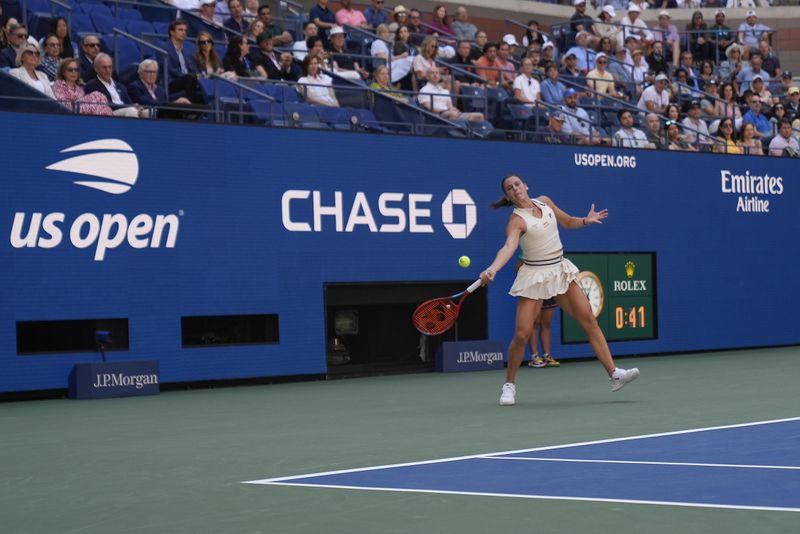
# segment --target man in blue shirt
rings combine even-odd
[[[742,116],[742,123],[751,122],[755,126],[756,132],[755,136],[759,139],[766,136],[770,136],[772,132],[772,128],[770,123],[766,116],[761,111],[761,102],[757,96],[753,95],[750,100],[750,110]]]
[[[336,25],[335,15],[328,8],[328,0],[318,0],[318,4],[316,5],[310,10],[309,19],[316,24],[319,29],[319,36],[322,38],[325,45],[327,47],[329,40],[329,32],[331,28]]]
[[[387,15],[383,10],[384,0],[371,0],[371,5],[363,11],[365,17],[368,24],[373,28],[377,28],[378,25],[387,23]]]
[[[579,71],[584,75],[595,68],[595,60],[596,52],[588,47],[589,35],[586,31],[580,31],[577,35],[576,41],[577,45],[569,49],[565,57],[567,57],[571,54],[575,55],[577,61],[576,66]]]

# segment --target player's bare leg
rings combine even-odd
[[[543,301],[519,297],[518,301],[516,314],[515,333],[508,350],[508,362],[506,383],[515,383],[516,375],[524,357],[525,348],[531,336],[534,320],[538,315]]]
[[[583,291],[574,281],[571,283],[567,292],[556,297],[561,308],[573,318],[586,333],[590,344],[596,356],[607,372],[610,377],[615,369],[615,364],[606,340],[591,309],[589,302]]]

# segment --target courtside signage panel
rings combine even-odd
[[[612,347],[620,355],[800,344],[795,308],[781,274],[800,263],[800,249],[792,245],[800,230],[798,187],[792,185],[798,162],[790,159],[544,145],[403,136],[356,134],[156,121],[130,121],[88,117],[3,113],[3,126],[11,133],[3,144],[7,174],[0,186],[0,391],[66,388],[74,364],[101,360],[98,352],[17,355],[16,323],[31,321],[67,321],[98,317],[126,318],[131,342],[125,356],[137,361],[159,356],[159,383],[327,373],[324,286],[329,283],[428,282],[475,280],[503,243],[511,211],[488,207],[501,196],[500,179],[511,173],[522,174],[534,196],[545,194],[570,215],[585,216],[592,203],[610,213],[604,224],[560,233],[565,250],[594,254],[610,251],[645,251],[605,266],[603,317],[609,339],[628,340]],[[181,317],[276,315],[280,326],[280,343],[182,348]],[[513,331],[516,303],[507,293],[515,275],[511,264],[500,271],[488,291],[489,339],[507,342]],[[560,343],[573,337],[553,321],[553,352],[560,359],[592,355],[586,342]],[[458,267],[459,256],[472,258],[469,268]],[[752,313],[754,303],[770,313]]]
[[[456,372],[504,369],[506,358],[503,348],[505,343],[501,341],[465,341],[461,342],[444,342],[436,354],[436,370],[440,372]]]
[[[69,377],[69,397],[75,399],[98,399],[131,396],[154,395],[159,394],[159,360],[143,360],[141,361],[132,361],[81,363],[76,364]]]

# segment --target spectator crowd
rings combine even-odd
[[[776,31],[759,21],[757,12],[749,9],[743,21],[729,22],[722,5],[714,13],[713,25],[698,9],[683,30],[678,29],[664,6],[698,8],[696,0],[668,1],[652,7],[642,0],[628,2],[573,0],[574,14],[553,33],[545,32],[534,19],[496,41],[471,20],[467,7],[459,6],[451,14],[445,5],[436,6],[429,15],[402,5],[386,8],[383,0],[370,0],[366,8],[341,0],[334,11],[327,0],[318,0],[296,32],[273,17],[272,9],[253,0],[175,0],[173,5],[206,28],[189,37],[190,24],[180,17],[170,23],[165,38],[166,60],[141,60],[134,75],[122,81],[99,35],[85,32],[76,38],[64,17],[53,17],[48,32],[31,36],[26,24],[0,13],[0,69],[49,98],[81,114],[147,118],[155,116],[198,118],[209,105],[199,81],[214,74],[232,80],[262,79],[295,85],[306,101],[317,106],[340,107],[333,82],[337,77],[451,121],[482,124],[489,119],[496,129],[522,129],[532,139],[542,142],[799,157],[800,90],[791,73],[783,69],[773,44]],[[649,27],[640,16],[644,9],[658,9],[657,22]]]

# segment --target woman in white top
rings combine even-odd
[[[320,71],[319,61],[316,56],[307,55],[302,64],[303,71],[305,75],[298,80],[297,89],[305,98],[311,104],[333,107],[340,107],[332,85],[332,79]]]
[[[427,72],[432,68],[436,68],[436,60],[438,53],[438,39],[434,36],[430,35],[425,37],[419,48],[419,54],[414,57],[412,66],[414,74],[414,78],[417,82],[421,87],[427,79]]]
[[[541,308],[543,300],[554,297],[563,310],[576,320],[586,333],[593,351],[609,375],[613,392],[639,376],[638,369],[625,370],[616,367],[607,343],[583,291],[577,283],[578,268],[564,257],[557,224],[569,229],[580,229],[593,224],[601,224],[608,215],[607,210],[596,211],[593,203],[586,217],[580,218],[571,216],[559,209],[549,197],[530,198],[528,185],[518,175],[508,175],[500,183],[504,194],[492,207],[514,207],[506,228],[506,239],[492,263],[480,276],[484,283],[492,283],[497,273],[515,254],[518,247],[522,246],[523,262],[509,293],[518,298],[514,339],[510,343],[506,379],[500,399],[500,405],[515,405],[515,380],[535,319]]]
[[[395,83],[399,81],[409,74],[413,61],[409,53],[405,51],[398,55],[393,55],[387,42],[391,43],[391,32],[389,28],[386,24],[380,24],[376,29],[376,34],[379,38],[374,40],[371,46],[371,56],[378,59],[383,60],[383,64],[391,63],[391,82]],[[380,64],[381,62],[374,62],[374,64]]]
[[[41,53],[37,45],[28,43],[21,47],[17,54],[16,63],[19,67],[9,71],[10,75],[16,78],[39,91],[49,98],[55,99],[55,96],[51,88],[48,76],[43,72],[36,70],[40,62]]]

